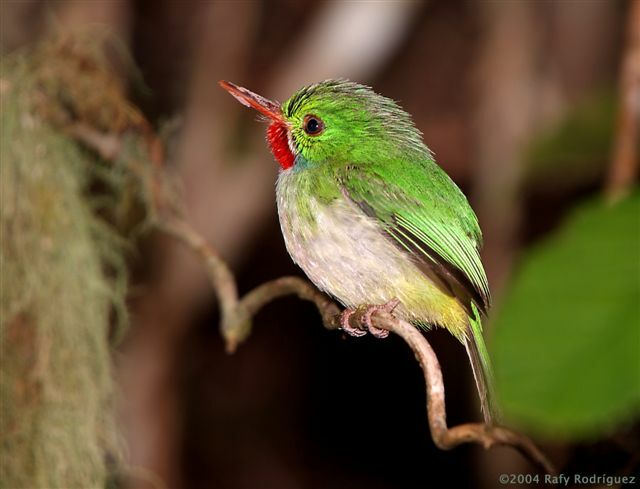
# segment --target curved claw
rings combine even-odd
[[[375,312],[384,311],[391,314],[400,302],[398,299],[393,299],[382,305],[369,305],[362,316],[362,321],[367,327],[370,333],[375,337],[381,339],[388,337],[389,331],[377,327],[372,324],[372,316]]]
[[[356,337],[361,337],[366,335],[366,331],[352,326],[349,321],[350,317],[356,312],[354,308],[346,308],[340,315],[340,319],[341,329],[351,336]]]
[[[358,309],[348,308],[343,311],[340,316],[340,320],[341,328],[350,335],[356,337],[360,337],[365,335],[367,330],[375,337],[381,339],[388,337],[389,331],[374,326],[372,320],[372,316],[375,312],[384,311],[391,314],[400,302],[398,299],[393,299],[386,303],[381,305],[370,305],[362,306]],[[350,324],[349,320],[357,311],[361,314],[360,320],[365,327],[366,325],[366,330],[354,327]]]

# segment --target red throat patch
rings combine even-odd
[[[287,128],[285,124],[281,122],[274,122],[267,128],[267,140],[272,153],[280,165],[284,170],[291,168],[294,164],[295,157],[289,147],[287,132]]]

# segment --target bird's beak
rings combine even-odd
[[[228,81],[220,80],[219,85],[226,90],[237,100],[242,104],[248,107],[254,108],[262,114],[274,121],[283,121],[282,113],[279,104],[263,97],[245,88],[236,85]]]

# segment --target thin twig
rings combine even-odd
[[[491,426],[479,423],[468,423],[451,428],[447,427],[444,384],[440,365],[434,351],[418,329],[406,322],[383,312],[376,312],[372,317],[375,326],[392,332],[398,335],[407,343],[414,353],[423,371],[426,385],[428,422],[434,443],[444,451],[465,443],[478,443],[487,449],[497,445],[512,446],[538,467],[547,473],[556,474],[554,466],[528,437],[500,426]],[[223,312],[223,325],[233,326],[238,317],[251,318],[265,305],[287,295],[296,295],[301,299],[313,302],[322,316],[323,322],[327,329],[339,329],[338,315],[340,310],[337,305],[305,280],[297,277],[283,277],[258,286],[248,293],[237,303],[237,307],[225,321]],[[239,336],[233,329],[227,330],[223,329],[223,334],[227,342],[227,350],[233,352],[248,335],[249,331],[244,329]],[[210,264],[210,250],[198,240],[194,241],[192,236],[186,235],[181,238],[204,258]],[[218,275],[219,257],[213,263],[215,269],[209,273],[211,277]],[[230,274],[225,280],[234,280]],[[172,232],[174,236],[180,237],[178,233]]]
[[[627,43],[622,59],[620,78],[620,93],[616,135],[606,187],[606,193],[610,200],[616,200],[627,194],[632,187],[638,174],[639,160],[638,149],[640,129],[640,0],[631,0],[629,8],[629,14],[627,32]]]
[[[556,472],[555,468],[547,458],[528,437],[500,426],[495,426],[479,423],[470,423],[448,428],[446,418],[445,392],[441,369],[435,353],[422,333],[416,328],[405,321],[398,319],[383,311],[374,313],[372,318],[375,326],[393,332],[402,338],[407,343],[414,353],[422,369],[424,375],[427,394],[427,408],[429,427],[435,444],[445,451],[464,443],[480,443],[486,450],[496,445],[512,446],[546,473],[552,474]]]
[[[340,308],[324,294],[307,281],[298,277],[291,276],[289,277],[282,277],[265,283],[255,288],[244,296],[240,302],[239,307],[243,308],[251,317],[255,316],[259,310],[267,304],[281,297],[289,295],[294,295],[303,300],[313,302],[321,313],[325,328],[332,330],[339,328],[338,316],[340,312]],[[227,340],[227,349],[233,351],[238,344],[233,342],[233,331],[227,331],[225,337]]]
[[[337,305],[305,280],[297,277],[284,277],[267,282],[255,288],[238,301],[236,282],[229,268],[210,245],[185,222],[175,221],[171,224],[163,223],[160,228],[180,240],[202,258],[221,306],[221,328],[228,352],[233,353],[239,344],[247,338],[251,329],[251,318],[257,314],[262,307],[279,298],[289,295],[295,295],[300,298],[314,303],[321,314],[325,328],[333,330],[339,328],[338,316],[340,311]],[[554,474],[556,470],[547,458],[528,437],[499,426],[494,426],[478,423],[470,423],[448,428],[446,418],[445,392],[441,368],[435,353],[422,333],[412,325],[387,313],[377,311],[372,317],[375,326],[397,334],[407,343],[414,353],[423,371],[426,385],[428,422],[434,443],[444,451],[465,443],[480,443],[486,450],[496,445],[512,446],[538,467],[547,473]],[[365,327],[359,322],[353,326]],[[358,321],[358,314],[353,318]]]
[[[238,293],[235,279],[230,269],[214,248],[208,244],[206,240],[190,226],[186,220],[174,216],[170,218],[159,219],[157,223],[158,229],[174,237],[186,245],[202,258],[205,267],[221,308],[221,317],[228,318],[236,315],[236,311],[238,307]]]

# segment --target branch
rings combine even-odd
[[[423,371],[426,385],[428,421],[434,444],[445,451],[465,443],[480,443],[486,450],[497,445],[511,446],[543,471],[550,474],[556,473],[554,466],[529,438],[506,428],[478,423],[468,423],[451,428],[447,428],[444,384],[440,365],[433,349],[420,331],[405,321],[398,319],[387,313],[380,311],[371,316],[375,326],[397,334],[407,343],[414,353]],[[239,343],[247,339],[251,325],[251,319],[262,307],[281,297],[292,295],[314,303],[321,314],[325,328],[333,330],[339,328],[338,316],[340,311],[337,305],[305,280],[295,277],[284,277],[259,285],[237,302],[235,281],[230,271],[209,245],[188,227],[183,227],[181,232],[178,228],[163,228],[180,240],[201,256],[207,268],[222,307],[222,332],[229,352],[234,352]],[[364,328],[356,313],[355,318],[358,327]]]
[[[279,298],[289,295],[295,295],[303,300],[313,302],[322,315],[324,326],[328,329],[339,329],[339,307],[307,281],[298,277],[283,277],[261,284],[239,299],[236,282],[232,272],[213,247],[184,220],[174,218],[159,222],[157,226],[162,231],[174,237],[200,257],[205,267],[221,307],[221,332],[225,340],[227,352],[234,353],[240,343],[247,339],[251,331],[251,319],[267,304]]]
[[[242,322],[239,317],[238,308],[238,294],[235,279],[230,269],[214,248],[183,219],[176,216],[165,218],[160,218],[156,224],[158,229],[176,238],[188,247],[202,259],[221,308],[222,323],[232,325],[238,329],[238,321]]]
[[[185,221],[176,217],[158,222],[157,226],[161,230],[179,240],[202,259],[221,308],[221,332],[225,340],[227,352],[234,353],[239,344],[249,336],[251,329],[251,319],[265,305],[281,297],[289,295],[296,295],[301,299],[313,302],[323,314],[324,325],[329,329],[339,329],[336,318],[340,311],[337,305],[320,292],[308,282],[298,277],[283,277],[263,284],[255,288],[239,300],[235,279],[230,269],[214,248]]]
[[[628,193],[635,181],[638,171],[639,160],[638,149],[638,136],[640,132],[640,0],[630,1],[627,36],[627,44],[623,54],[620,78],[620,95],[616,137],[614,144],[611,164],[606,186],[606,193],[611,200],[616,200]]]
[[[303,300],[309,301],[314,303],[321,314],[325,328],[332,330],[339,329],[339,322],[338,317],[340,313],[340,309],[336,304],[307,281],[298,277],[282,277],[263,284],[255,288],[244,296],[241,302],[241,306],[253,317],[263,307],[270,302],[284,296],[290,295],[294,295]]]
[[[262,284],[240,298],[233,273],[218,253],[179,213],[166,195],[157,195],[152,202],[155,207],[158,229],[177,239],[201,258],[219,302],[221,311],[221,332],[225,340],[228,353],[235,351],[240,343],[247,339],[251,331],[252,319],[262,307],[279,298],[289,295],[295,295],[301,299],[314,303],[321,315],[326,328],[332,330],[339,329],[339,306],[305,280],[297,277],[284,277]],[[397,334],[407,343],[414,353],[423,371],[426,385],[428,422],[434,443],[444,451],[465,443],[478,443],[487,449],[496,445],[511,446],[519,451],[536,466],[548,473],[556,473],[553,465],[528,437],[502,427],[479,424],[464,424],[451,428],[447,427],[443,380],[440,366],[434,351],[420,331],[408,323],[380,310],[372,315],[375,326]],[[76,128],[67,132],[106,158],[115,159],[119,156],[112,148],[122,148],[122,144],[88,127]],[[149,143],[150,151],[155,151],[151,158],[156,167],[162,165],[162,151],[157,151],[158,139],[145,137]],[[351,318],[357,327],[366,328],[357,312]],[[160,190],[167,188],[160,182],[151,182],[154,187]],[[154,179],[160,178],[157,173],[151,173]]]
[[[441,449],[448,450],[465,443],[478,443],[486,449],[500,445],[513,447],[540,469],[549,474],[555,474],[556,470],[549,460],[528,437],[500,426],[492,426],[480,423],[468,423],[451,428],[447,428],[444,384],[440,365],[433,349],[420,331],[405,321],[396,318],[390,314],[380,311],[373,314],[372,318],[375,326],[393,332],[402,338],[413,351],[423,371],[426,385],[428,422],[434,443]],[[252,318],[263,306],[283,296],[292,295],[314,303],[321,315],[325,328],[332,330],[339,328],[338,314],[340,311],[337,305],[305,280],[295,277],[284,277],[260,285],[244,296],[238,304],[238,310],[242,310],[242,317]],[[227,350],[233,352],[240,341],[245,340],[249,332],[244,330],[240,336],[232,330],[223,329],[223,334],[227,342]],[[354,326],[365,328],[356,312],[353,317],[357,322]],[[223,320],[223,324],[233,324]]]
[[[500,426],[493,426],[480,423],[472,423],[464,424],[451,428],[447,428],[444,384],[440,366],[434,351],[422,333],[416,328],[405,321],[396,318],[383,311],[374,313],[372,320],[375,326],[397,334],[407,343],[414,353],[423,371],[426,386],[428,422],[434,443],[441,449],[448,450],[464,443],[479,443],[486,449],[499,445],[511,446],[545,472],[551,474],[557,473],[554,466],[528,437]]]

